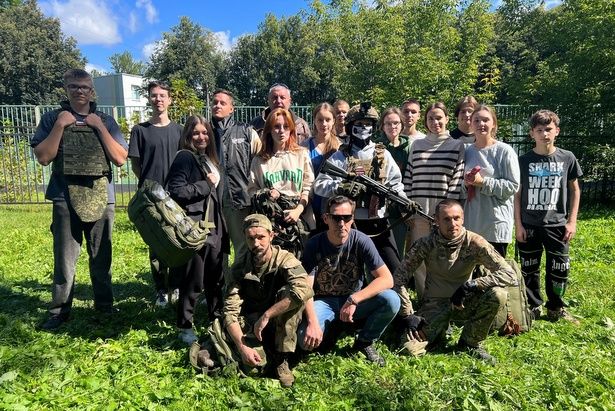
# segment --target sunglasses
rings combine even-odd
[[[329,214],[327,214],[333,221],[338,222],[343,221],[346,223],[350,222],[353,218],[353,215],[330,214]]]

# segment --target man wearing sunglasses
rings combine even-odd
[[[261,114],[253,119],[250,124],[260,135],[265,125],[266,120],[271,111],[277,108],[283,108],[290,111],[296,126],[297,143],[299,144],[310,136],[310,129],[308,123],[303,119],[294,114],[290,109],[292,103],[291,92],[288,86],[283,83],[275,83],[270,88],[268,94],[268,108],[264,110]]]
[[[400,305],[399,296],[392,290],[393,280],[391,273],[380,256],[371,239],[366,235],[352,228],[355,202],[347,197],[338,195],[328,199],[324,220],[328,227],[327,231],[316,235],[307,242],[303,257],[303,265],[309,275],[308,279],[314,290],[314,298],[307,301],[304,318],[298,332],[298,343],[302,349],[310,351],[319,347],[325,338],[334,344],[336,336],[333,329],[336,322],[351,324],[359,323],[361,328],[352,350],[363,352],[368,361],[384,366],[384,360],[377,351],[374,344],[397,313]],[[367,284],[363,266],[367,266],[373,280]]]

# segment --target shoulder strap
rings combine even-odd
[[[197,154],[190,150],[179,150],[182,151],[187,151],[191,153],[198,166],[204,180],[206,180],[207,174],[211,172],[211,170],[207,164],[201,162]],[[214,224],[211,220],[211,215],[210,211],[212,207],[213,199],[211,193],[208,197],[207,208],[206,206],[205,214],[203,220],[205,223],[209,223]],[[212,186],[211,189],[216,190],[215,186]]]

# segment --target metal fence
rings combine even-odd
[[[30,141],[42,114],[56,108],[56,106],[0,106],[0,204],[40,204],[46,202],[44,195],[51,170],[49,166],[43,167],[37,162],[30,146]],[[570,150],[578,157],[585,174],[582,183],[582,199],[584,203],[604,203],[615,202],[615,141],[612,136],[559,136],[557,146]],[[495,106],[500,123],[499,136],[520,154],[524,153],[532,149],[533,143],[527,135],[527,121],[534,107],[506,106]],[[116,202],[118,206],[126,206],[136,188],[137,180],[131,170],[130,160],[120,168],[114,166],[114,183],[116,190]],[[148,115],[147,108],[136,107],[99,106],[100,110],[119,120],[126,119],[130,128],[132,120],[144,121]],[[234,115],[237,121],[248,122],[262,112],[263,107],[246,106],[236,107]],[[297,106],[291,109],[311,124],[311,106]]]

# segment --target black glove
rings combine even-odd
[[[450,298],[451,303],[456,306],[462,306],[465,298],[474,292],[478,290],[478,287],[475,280],[468,280],[458,288]]]
[[[405,211],[407,213],[412,215],[417,213],[418,211],[422,211],[422,207],[421,205],[414,201],[410,200],[409,204],[406,206]]]
[[[337,194],[346,196],[352,198],[356,198],[361,194],[367,191],[364,184],[353,181],[349,182],[341,183],[338,187],[336,191]]]
[[[419,331],[425,324],[425,319],[422,317],[415,314],[412,314],[403,318],[402,318],[408,330],[413,333]]]

